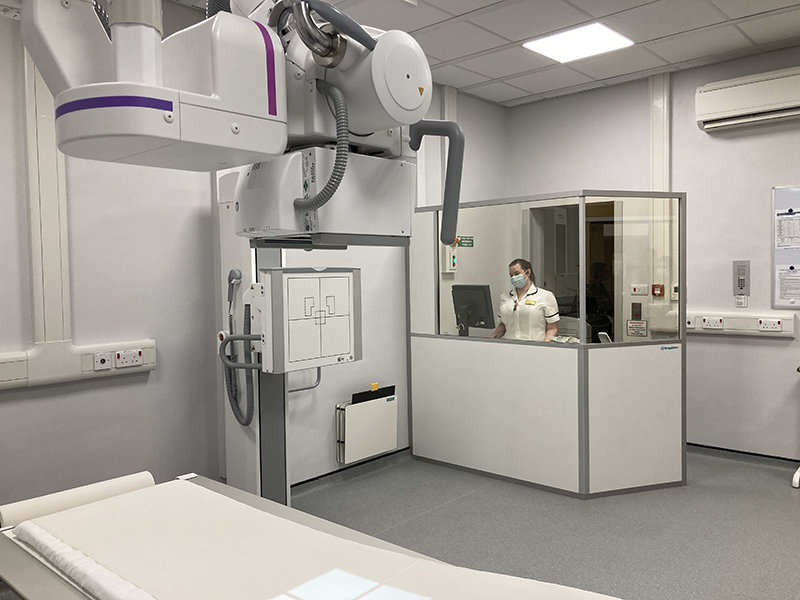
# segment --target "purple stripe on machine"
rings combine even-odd
[[[140,107],[166,111],[170,112],[173,111],[173,102],[166,100],[156,98],[137,96],[107,96],[103,97],[94,97],[77,100],[65,103],[56,108],[56,119],[66,114],[73,112],[97,108],[120,107]]]
[[[277,116],[277,104],[275,55],[271,37],[267,29],[261,23],[254,21],[260,30],[265,43],[266,53],[267,85],[269,114],[273,116]]]

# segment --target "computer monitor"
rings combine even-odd
[[[494,312],[489,285],[452,285],[452,293],[455,313],[460,336],[468,336],[470,327],[490,329],[495,329]]]

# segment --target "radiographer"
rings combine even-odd
[[[519,257],[509,264],[509,275],[512,286],[511,290],[502,294],[499,309],[499,323],[491,337],[508,339],[542,341],[550,341],[557,333],[559,311],[555,295],[547,290],[537,287],[531,263]]]

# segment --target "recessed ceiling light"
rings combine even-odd
[[[633,41],[606,26],[599,23],[595,23],[525,43],[524,47],[559,62],[564,63],[634,45]]]

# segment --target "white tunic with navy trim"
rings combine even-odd
[[[506,328],[504,339],[511,339],[544,341],[547,323],[554,323],[560,320],[556,298],[552,292],[532,285],[525,296],[518,299],[516,289],[503,293],[501,297],[499,311],[499,318]]]

